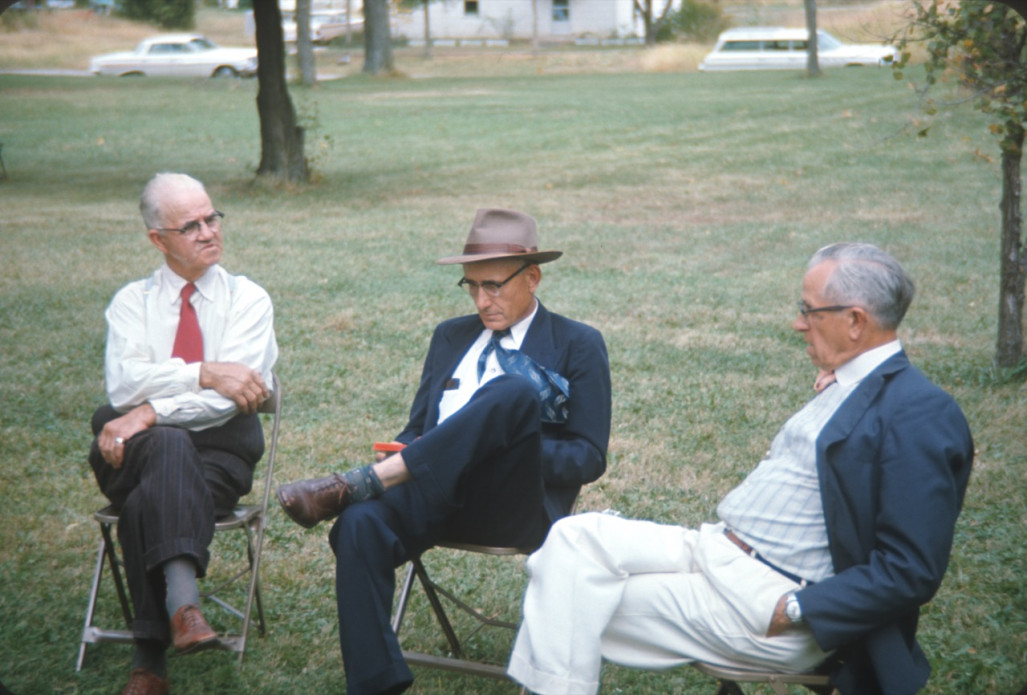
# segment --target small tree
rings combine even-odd
[[[295,13],[297,40],[297,56],[301,81],[304,85],[311,86],[316,85],[316,70],[311,31],[311,0],[296,0]]]
[[[1015,367],[1023,355],[1023,321],[1025,264],[1020,203],[1021,187],[1021,167],[1027,110],[1027,26],[1019,14],[1007,6],[981,0],[963,0],[957,3],[938,0],[914,0],[914,17],[898,43],[902,55],[893,68],[898,79],[902,79],[910,57],[907,48],[915,42],[922,42],[927,51],[925,93],[925,108],[929,114],[937,111],[939,103],[926,94],[933,85],[951,75],[956,77],[960,86],[971,93],[974,106],[993,119],[989,129],[997,137],[1001,154],[1002,193],[1000,202],[1001,234],[999,320],[995,362],[999,367]]]
[[[807,77],[819,77],[822,73],[819,65],[817,24],[816,5],[816,0],[804,0],[804,9],[806,22],[808,33],[807,56]]]
[[[672,0],[666,0],[662,10],[657,10],[656,3],[660,0],[634,0],[634,10],[643,18],[646,45],[655,45],[660,30],[666,21],[669,14],[672,8]]]

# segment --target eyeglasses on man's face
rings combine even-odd
[[[812,314],[824,312],[833,312],[856,308],[857,305],[833,305],[821,307],[811,307],[803,301],[798,301],[798,311],[805,320],[807,318]]]
[[[201,228],[201,224],[204,225],[213,232],[219,231],[224,213],[216,210],[209,215],[203,218],[189,222],[180,228],[158,228],[158,232],[176,232],[185,236],[189,236],[197,234]]]
[[[457,283],[458,287],[466,288],[466,289],[472,297],[476,296],[479,289],[483,291],[488,296],[494,298],[500,296],[501,288],[532,264],[528,263],[523,265],[516,271],[501,282],[489,281],[477,282],[464,277]]]

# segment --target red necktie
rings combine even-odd
[[[203,339],[195,310],[189,299],[196,290],[194,283],[187,283],[181,291],[181,300],[180,317],[171,357],[177,357],[183,359],[186,363],[203,362]]]

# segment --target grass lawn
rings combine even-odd
[[[260,147],[254,81],[180,81],[0,76],[0,139],[9,179],[0,183],[0,375],[5,391],[0,433],[0,680],[15,693],[110,694],[127,678],[130,647],[93,646],[77,675],[74,663],[98,535],[91,513],[103,503],[86,461],[89,413],[102,399],[103,309],[117,288],[152,271],[160,257],[145,239],[136,204],[143,184],[157,170],[184,170],[205,181],[226,221],[226,268],[258,279],[274,298],[286,398],[279,481],[294,480],[368,459],[371,442],[392,436],[402,427],[433,325],[472,308],[453,271],[432,262],[460,248],[476,207],[509,205],[538,217],[543,246],[566,251],[546,272],[539,298],[550,308],[600,327],[609,345],[614,386],[614,422],[608,475],[585,490],[578,507],[692,525],[711,518],[717,501],[754,466],[782,421],[808,398],[814,372],[790,326],[805,261],[821,244],[860,239],[883,245],[903,261],[918,283],[918,295],[900,334],[914,362],[961,402],[975,434],[978,456],[947,580],[922,617],[920,639],[935,669],[926,694],[1012,694],[1027,682],[1024,527],[1027,522],[1027,392],[1022,379],[992,370],[998,298],[998,149],[981,116],[969,110],[938,116],[927,138],[916,138],[914,94],[885,70],[836,70],[813,82],[794,74],[606,73],[374,80],[358,76],[292,92],[317,180],[286,191],[252,182]],[[242,671],[222,652],[170,660],[174,693],[343,693],[345,680],[337,649],[332,563],[323,527],[305,532],[274,510],[265,549],[263,579],[270,620],[270,635],[253,640]],[[524,580],[518,560],[470,559],[436,551],[427,556],[430,568],[467,588],[485,611],[516,619]],[[707,693],[713,684],[685,669],[652,674],[611,667],[604,670],[603,693]],[[414,694],[514,693],[513,685],[419,669]],[[429,622],[411,615],[408,643],[424,651],[441,648]],[[478,635],[481,652],[505,659],[509,636]],[[115,606],[105,599],[100,612],[115,622]]]

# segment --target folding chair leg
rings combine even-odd
[[[98,596],[101,579],[106,556],[105,542],[101,540],[97,555],[90,593],[88,601],[82,635],[76,665],[76,672],[81,671],[84,659],[87,642],[86,638],[90,630],[95,612],[96,601]]]
[[[131,633],[133,617],[121,569],[121,563],[117,555],[110,525],[100,522],[102,537],[99,545],[92,584],[90,592],[76,666],[76,671],[80,671],[84,661],[86,645],[98,641],[120,641],[131,642]],[[94,616],[105,564],[110,567],[125,624],[125,631],[102,630],[93,625]]]
[[[435,586],[425,570],[420,558],[414,558],[411,562],[415,573],[420,581],[437,619],[446,637],[455,658],[464,659],[461,643],[455,632],[436,591]]]
[[[132,630],[133,615],[121,570],[121,562],[118,557],[115,549],[116,547],[111,534],[111,527],[106,524],[101,524],[104,545],[115,586],[127,630]]]

